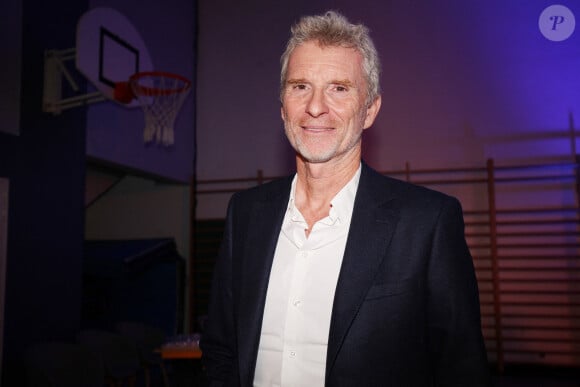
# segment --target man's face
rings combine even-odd
[[[286,135],[296,151],[305,161],[313,163],[322,163],[343,158],[355,152],[360,153],[362,131],[372,125],[380,106],[380,97],[367,107],[366,102],[366,83],[362,68],[362,56],[354,49],[334,46],[322,47],[312,41],[303,44],[294,49],[289,59],[285,86],[282,95],[281,115],[284,122]]]

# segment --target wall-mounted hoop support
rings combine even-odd
[[[44,79],[42,111],[58,115],[64,110],[106,100],[105,96],[99,91],[63,98],[63,76],[74,93],[79,91],[79,87],[68,68],[65,65],[76,58],[76,48],[62,50],[46,50],[44,57]]]

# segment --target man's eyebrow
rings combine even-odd
[[[337,85],[341,85],[349,87],[354,87],[355,85],[352,81],[348,79],[344,79],[340,80],[336,79],[338,80],[333,80],[328,83],[330,84]],[[286,84],[292,85],[299,84],[304,84],[309,83],[306,79],[300,78],[298,79],[290,79],[286,81]]]
[[[354,87],[355,85],[353,82],[348,79],[343,79],[345,80],[334,80],[329,83],[334,84],[341,85],[349,87]]]
[[[309,83],[305,80],[307,79],[290,79],[286,81],[286,83],[292,85],[296,84],[300,84]]]

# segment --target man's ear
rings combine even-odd
[[[364,122],[363,129],[367,129],[368,128],[373,124],[376,117],[377,116],[381,106],[382,100],[381,96],[380,95],[375,98],[375,99],[367,108]]]

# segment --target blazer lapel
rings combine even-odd
[[[243,281],[238,288],[240,292],[239,299],[239,309],[237,310],[238,326],[237,338],[240,363],[240,374],[242,385],[252,385],[261,329],[261,325],[270,272],[279,234],[287,206],[292,178],[281,184],[279,189],[271,195],[254,202],[249,213],[251,218],[248,224],[247,237],[245,241],[243,256],[243,264],[238,268],[241,272],[238,277]]]
[[[385,179],[364,164],[354,206],[349,233],[335,295],[328,342],[326,375],[327,379],[350,326],[373,281],[375,275],[385,256],[398,219],[397,213],[392,205],[392,196],[385,188]]]

